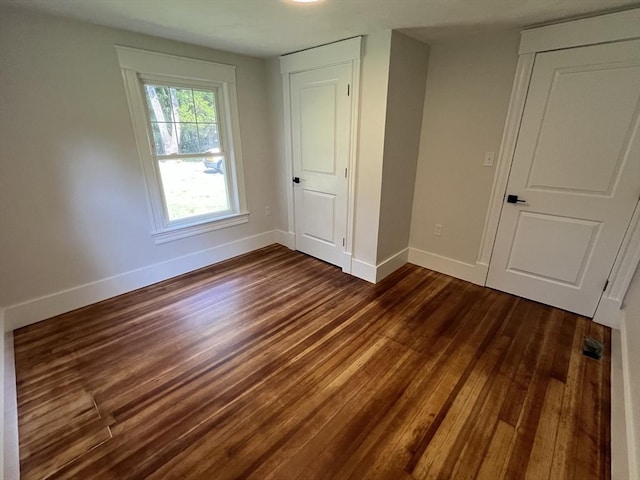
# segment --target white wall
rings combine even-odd
[[[279,57],[274,57],[267,60],[267,84],[270,109],[272,116],[270,122],[275,163],[273,169],[275,177],[274,207],[275,221],[278,229],[285,232],[289,232],[291,227],[288,223],[287,190],[291,188],[292,183],[287,174],[284,139],[284,117],[283,84]]]
[[[422,100],[424,93],[428,47],[424,44],[397,32],[386,30],[363,36],[363,53],[361,63],[360,93],[355,200],[353,259],[374,268],[378,261],[408,246],[413,187],[422,116]],[[285,162],[282,102],[282,82],[278,57],[268,61],[268,89],[271,103],[274,149],[277,162],[276,198],[275,203],[278,207],[277,229],[289,231],[286,207],[286,193],[291,187]]]
[[[420,148],[413,205],[410,242],[411,247],[466,263],[475,264],[480,246],[495,168],[482,167],[485,151],[498,152],[502,134],[518,57],[519,33],[512,31],[484,35],[432,44],[430,49]],[[442,224],[442,236],[433,236],[434,224]]]
[[[388,82],[391,47],[391,29],[364,36],[363,47],[363,56],[361,66],[360,101],[358,143],[356,190],[354,228],[354,241],[353,258],[370,265],[376,266],[383,165]]]
[[[0,308],[8,306],[173,259],[229,242],[273,230],[277,215],[265,216],[264,205],[274,206],[274,174],[266,70],[266,61],[141,35],[13,9],[3,8],[0,19],[0,174]],[[135,143],[122,79],[114,48],[116,44],[236,65],[239,108],[248,205],[251,213],[250,223],[156,246],[150,235],[151,225],[144,182]]]
[[[631,480],[640,480],[640,370],[637,366],[640,366],[640,268],[638,268],[626,294],[623,305],[622,335],[623,375],[625,386],[626,421],[629,461]]]
[[[428,46],[399,32],[384,30],[363,37],[363,53],[361,63],[360,94],[355,198],[353,259],[361,265],[365,264],[370,274],[378,263],[408,247],[415,173],[420,140],[423,104],[428,56]],[[286,193],[291,186],[285,162],[282,102],[282,79],[279,68],[279,59],[275,58],[268,61],[268,89],[271,103],[274,149],[277,162],[276,199],[274,203],[278,206],[277,229],[289,231],[286,209]],[[365,274],[364,278],[372,279],[373,275]]]
[[[377,263],[381,262],[408,247],[416,171],[420,141],[429,47],[423,43],[393,30],[392,34],[387,99],[381,199],[377,254]]]
[[[387,93],[392,31],[386,30],[363,37],[361,69],[356,187],[355,198],[353,258],[375,267],[377,256],[378,232],[382,186],[382,175],[384,155],[385,127],[387,108]],[[267,74],[272,116],[271,123],[273,129],[276,164],[276,190],[274,203],[277,207],[277,229],[287,232],[293,227],[288,224],[286,191],[292,187],[288,177],[284,149],[282,82],[279,57],[268,60]]]

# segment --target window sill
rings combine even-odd
[[[178,226],[172,227],[164,231],[152,234],[155,244],[162,244],[181,239],[237,225],[248,223],[249,211],[244,213],[234,214],[221,218],[200,223],[194,225]]]

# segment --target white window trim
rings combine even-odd
[[[119,46],[115,46],[122,72],[138,150],[147,188],[152,224],[152,236],[157,244],[163,243],[248,222],[249,213],[247,209],[240,136],[236,82],[236,66],[227,65]],[[214,219],[207,216],[194,217],[181,221],[168,223],[157,163],[153,154],[153,147],[148,122],[142,82],[149,79],[166,82],[221,90],[223,94],[218,97],[218,113],[221,117],[225,148],[229,193],[232,213],[224,213]]]

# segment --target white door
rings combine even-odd
[[[591,317],[595,311],[640,194],[640,136],[638,122],[640,107],[640,40],[540,53],[536,57],[506,192],[518,199],[505,197],[487,279],[488,286]]]
[[[351,106],[350,83],[353,66],[349,63],[292,74],[290,78],[292,145],[296,249],[336,265],[342,265],[347,225],[347,196],[348,192],[347,169],[349,156],[351,124]]]

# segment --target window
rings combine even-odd
[[[217,92],[213,90],[187,88],[174,85],[159,85],[155,83],[144,83],[150,127],[153,137],[153,155],[159,168],[162,189],[169,222],[176,222],[204,215],[217,215],[231,213],[231,209],[226,181],[225,153],[221,147],[218,120],[216,113]]]
[[[124,78],[140,156],[147,184],[153,222],[153,234],[157,244],[241,223],[248,221],[243,181],[235,84],[235,67],[121,47],[116,47]]]

